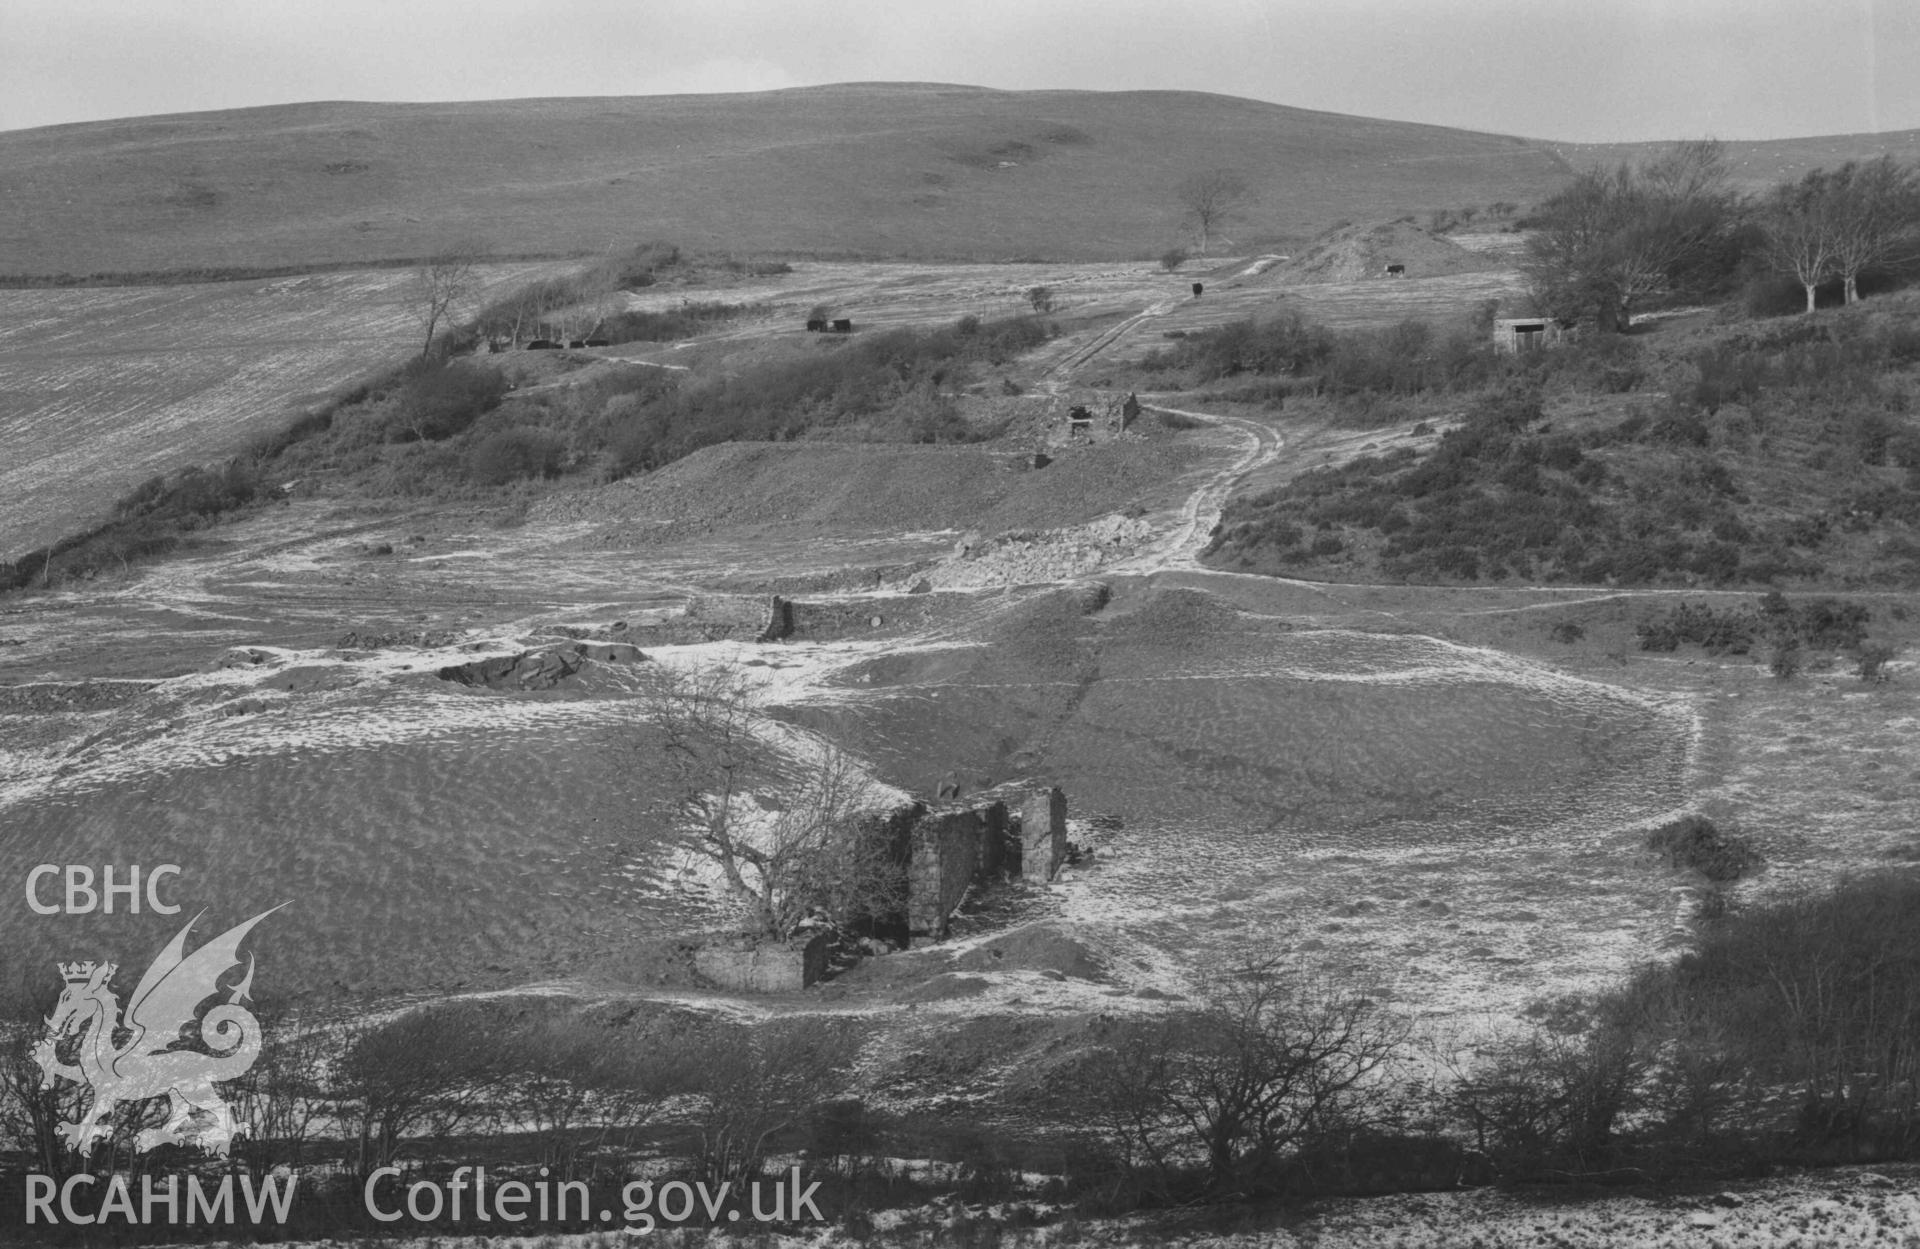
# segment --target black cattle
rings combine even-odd
[[[1394,263],[1385,266],[1385,271],[1388,276],[1405,276],[1405,264]]]
[[[851,333],[853,330],[853,322],[849,319],[842,318],[833,320],[831,328],[834,333]]]
[[[586,348],[596,348],[607,347],[612,345],[610,340],[598,338],[590,338],[583,341]]]
[[[811,319],[806,322],[805,328],[809,332],[825,332],[828,328],[828,321],[824,319]]]
[[[1196,282],[1191,286],[1193,298],[1199,298],[1203,293],[1204,287],[1202,283]]]
[[[560,344],[554,341],[545,339],[536,339],[527,343],[524,350],[552,350],[559,349]]]

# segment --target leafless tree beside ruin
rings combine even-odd
[[[881,804],[881,794],[857,760],[838,748],[781,725],[761,710],[759,685],[740,668],[725,664],[691,671],[651,664],[644,672],[640,702],[642,766],[665,776],[668,796],[649,815],[653,824],[671,829],[669,841],[718,868],[728,895],[758,934],[785,941],[813,914],[837,919],[892,913],[904,905],[905,873],[881,838],[866,835],[868,820]]]
[[[1242,217],[1253,201],[1253,189],[1241,173],[1228,167],[1191,174],[1177,185],[1176,194],[1184,210],[1184,218],[1196,231],[1199,255],[1208,255],[1212,238],[1227,224]]]
[[[453,322],[457,308],[477,292],[480,286],[478,265],[483,250],[473,242],[459,242],[442,249],[426,259],[413,270],[409,288],[410,307],[423,332],[422,356],[430,353],[436,332]]]

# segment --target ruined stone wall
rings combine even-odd
[[[783,944],[757,942],[750,938],[725,936],[706,939],[693,951],[694,969],[703,977],[728,990],[753,993],[798,991],[819,982],[826,970],[828,937],[822,933]]]
[[[937,622],[940,612],[960,604],[964,596],[937,593],[894,595],[831,602],[792,601],[792,636],[814,640],[827,640],[923,628]]]
[[[1010,865],[1009,840],[1011,819],[1005,802],[995,801],[984,806],[977,807],[983,823],[979,872],[991,877]]]
[[[911,931],[939,938],[947,934],[949,917],[957,909],[976,878],[999,870],[1004,861],[1009,817],[1005,804],[997,800],[989,803],[959,804],[930,809],[914,823],[910,840],[908,924]]]
[[[938,937],[946,936],[949,917],[962,901],[978,868],[983,821],[974,810],[932,810],[915,823],[912,835],[909,874],[908,922],[911,931]]]
[[[1020,822],[1021,872],[1026,879],[1042,882],[1051,880],[1066,857],[1066,797],[1058,786],[1032,793],[1022,805]]]
[[[741,631],[757,632],[765,627],[768,617],[768,596],[761,595],[705,593],[693,596],[688,601],[683,616],[686,621],[709,625],[729,625]]]

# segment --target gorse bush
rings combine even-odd
[[[1669,867],[1697,872],[1708,881],[1720,884],[1736,880],[1756,869],[1762,862],[1761,856],[1745,838],[1724,836],[1711,821],[1701,815],[1689,815],[1656,828],[1647,835],[1645,843],[1648,849],[1662,856]]]
[[[178,520],[204,520],[245,505],[256,496],[257,485],[250,466],[236,459],[215,470],[191,466],[168,476],[153,476],[115,502],[115,517],[130,518],[160,518]]]
[[[475,479],[487,484],[502,484],[517,478],[553,476],[560,471],[564,447],[559,437],[549,431],[529,428],[515,428],[492,434],[475,444],[468,456],[469,471]]]
[[[412,364],[402,374],[398,408],[389,427],[389,437],[399,441],[409,437],[423,441],[444,439],[464,431],[483,415],[499,405],[508,390],[508,383],[498,369],[468,361],[423,357]]]
[[[1748,604],[1725,606],[1683,602],[1667,607],[1635,627],[1641,650],[1670,653],[1682,645],[1698,645],[1711,654],[1747,654],[1764,641],[1778,649],[1857,652],[1864,644],[1873,613],[1864,604],[1825,596],[1795,602],[1775,589]]]
[[[1053,331],[1039,319],[1020,317],[981,323],[965,331],[957,326],[925,331],[897,330],[857,338],[805,358],[759,364],[729,376],[688,381],[663,392],[658,378],[638,378],[633,382],[643,402],[622,407],[623,419],[610,433],[616,474],[651,470],[703,447],[727,441],[779,441],[862,422],[875,423],[874,434],[914,441],[962,441],[978,437],[960,418],[946,394],[963,383],[973,364],[1000,364],[1047,341]]]

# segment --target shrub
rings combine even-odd
[[[1856,672],[1862,681],[1870,683],[1884,683],[1890,678],[1885,666],[1897,654],[1892,646],[1874,643],[1861,646],[1858,656]]]
[[[624,407],[607,432],[615,475],[656,468],[706,446],[727,441],[779,441],[820,429],[857,426],[871,436],[927,441],[965,441],[988,436],[992,431],[976,431],[961,420],[949,395],[977,364],[1002,364],[1050,338],[1051,328],[1035,317],[1016,317],[981,322],[974,333],[962,334],[956,327],[881,332],[797,359],[768,361],[722,377],[667,383],[653,370],[637,370],[616,389],[602,390],[602,408],[629,387],[642,399],[630,412]]]
[[[398,408],[391,434],[408,434],[421,441],[445,439],[461,432],[499,404],[509,388],[505,378],[497,368],[464,361],[421,358],[402,373]]]
[[[1052,312],[1055,308],[1055,296],[1049,287],[1039,285],[1026,290],[1025,297],[1034,313],[1043,315]]]
[[[471,476],[485,484],[501,484],[522,477],[548,477],[559,473],[563,451],[562,440],[544,429],[514,428],[487,436],[474,446],[468,455],[468,470]]]
[[[1168,249],[1159,257],[1159,262],[1165,272],[1171,273],[1177,270],[1189,258],[1189,254],[1185,248],[1176,246]]]
[[[1645,839],[1646,847],[1663,857],[1670,869],[1695,871],[1711,882],[1720,883],[1736,880],[1757,868],[1762,862],[1761,856],[1744,837],[1724,837],[1711,821],[1701,815],[1688,815],[1652,830]]]
[[[1782,680],[1791,679],[1799,673],[1804,663],[1804,657],[1798,642],[1789,641],[1774,646],[1768,665],[1769,672],[1776,678]]]
[[[218,468],[189,467],[178,471],[171,477],[157,476],[150,478],[115,502],[115,517],[126,518],[163,519],[196,523],[242,506],[254,498],[257,486],[250,468],[238,459]]]

